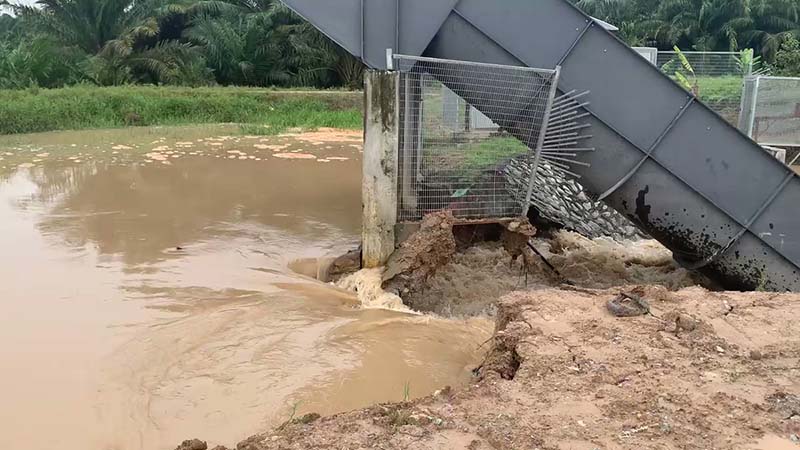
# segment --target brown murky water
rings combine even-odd
[[[351,294],[294,273],[286,267],[295,259],[335,254],[353,247],[358,241],[360,202],[359,135],[324,131],[291,137],[238,136],[229,126],[58,133],[0,138],[0,244],[4,261],[0,275],[0,356],[0,447],[36,449],[172,449],[184,437],[211,437],[226,445],[286,420],[295,411],[329,414],[377,402],[402,399],[407,382],[412,396],[425,395],[445,385],[466,382],[480,357],[479,346],[489,335],[492,326],[487,320],[457,321],[361,307]]]

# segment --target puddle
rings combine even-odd
[[[491,333],[492,324],[485,320],[453,321],[378,309],[361,309],[350,293],[287,269],[291,261],[341,253],[356,246],[360,230],[360,154],[351,137],[330,138],[323,147],[308,144],[323,138],[319,133],[311,138],[226,135],[226,127],[179,128],[67,132],[1,138],[0,168],[0,243],[6,262],[0,276],[0,296],[7,319],[0,330],[0,385],[6,387],[0,407],[0,447],[39,449],[171,449],[188,436],[209,436],[227,445],[288,419],[293,410],[329,414],[378,402],[402,400],[407,383],[414,398],[443,387],[467,382],[481,356],[478,347]],[[342,158],[335,164],[320,164],[314,159],[273,158],[275,144],[320,158]]]

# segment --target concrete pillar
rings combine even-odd
[[[395,249],[395,234],[394,227],[397,221],[397,179],[399,122],[397,99],[399,76],[398,72],[368,71],[365,77],[365,137],[363,158],[362,205],[362,265],[366,268],[378,267],[385,263]]]

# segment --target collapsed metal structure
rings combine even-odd
[[[795,209],[800,199],[800,179],[790,168],[775,159],[593,20],[565,0],[508,0],[489,2],[482,0],[283,0],[286,4],[371,68],[388,69],[387,48],[406,55],[527,67],[561,68],[558,87],[561,93],[591,91],[591,104],[581,107],[592,129],[583,142],[599,151],[578,154],[575,170],[584,187],[672,250],[677,260],[687,267],[701,271],[729,288],[788,290],[800,292],[800,216]],[[494,116],[496,98],[468,98],[461,82],[439,80],[491,120],[500,123],[504,118]],[[525,136],[515,136],[526,144]]]

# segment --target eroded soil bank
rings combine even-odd
[[[625,286],[607,289],[545,289],[507,294],[497,304],[496,333],[487,347],[491,348],[473,383],[467,389],[445,389],[419,401],[381,405],[324,418],[310,416],[248,439],[235,446],[239,450],[350,448],[415,449],[710,449],[796,449],[800,425],[800,330],[795,323],[800,311],[799,294],[711,292],[697,286],[669,292],[666,288]],[[636,290],[649,301],[651,314],[618,319],[607,310],[607,302],[623,291]]]

